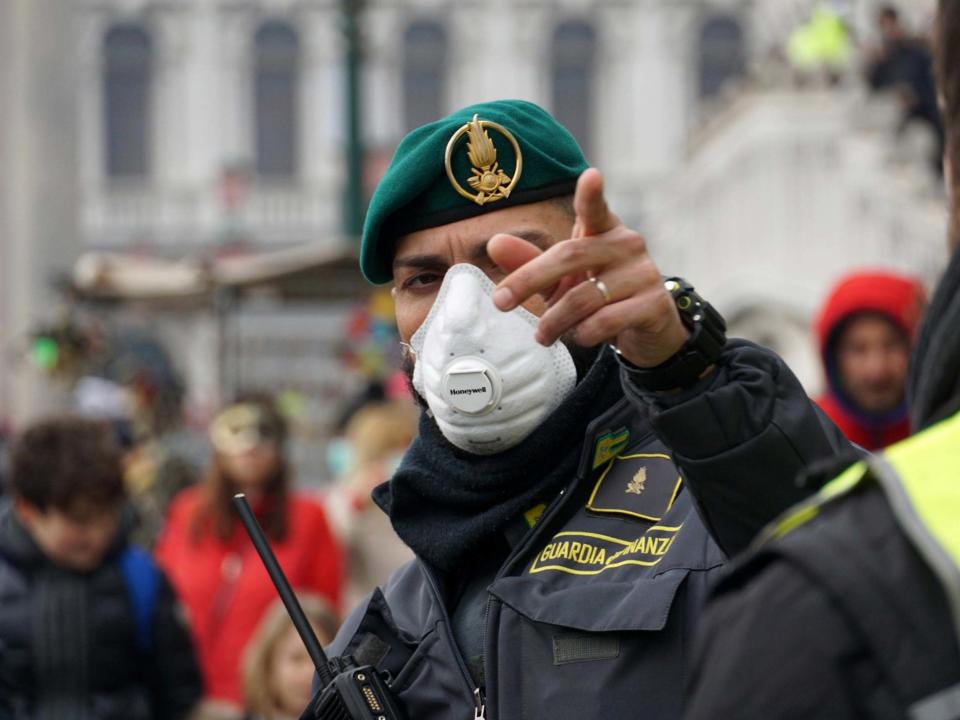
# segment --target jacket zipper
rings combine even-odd
[[[475,713],[474,720],[485,720],[485,699],[482,692],[478,687],[474,691]]]
[[[484,693],[479,687],[475,687],[459,648],[452,633],[451,622],[432,572],[428,566],[421,561],[421,566],[428,581],[428,585],[440,610],[443,621],[445,634],[449,645],[456,660],[467,689],[471,691],[474,703],[474,720],[485,720],[485,700]]]

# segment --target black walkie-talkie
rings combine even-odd
[[[328,659],[279,564],[243,493],[234,495],[234,502],[242,522],[315,666],[322,688],[301,717],[302,720],[406,720],[394,698],[385,675],[370,665],[358,666],[352,658]]]

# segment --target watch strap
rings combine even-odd
[[[690,331],[690,337],[678,351],[661,364],[651,368],[639,368],[617,352],[618,360],[631,381],[642,390],[654,392],[690,388],[698,382],[705,371],[719,359],[726,342],[726,325],[722,316],[695,292],[694,287],[681,278],[673,277],[665,279],[665,285],[676,303],[681,320]]]

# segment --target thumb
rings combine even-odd
[[[610,211],[604,196],[604,190],[603,177],[600,171],[594,168],[589,168],[581,174],[578,180],[574,197],[574,208],[578,222],[584,236],[597,235],[608,231],[620,225],[620,219]]]

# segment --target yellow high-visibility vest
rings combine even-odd
[[[795,69],[806,71],[812,71],[824,66],[840,71],[847,66],[852,55],[853,45],[850,34],[840,16],[826,3],[822,3],[815,7],[809,21],[799,26],[791,33],[786,46],[787,57]]]
[[[817,494],[790,510],[768,528],[757,541],[759,545],[787,534],[819,514],[823,506],[847,494],[867,478],[877,481],[883,490],[898,524],[942,584],[952,611],[956,633],[960,642],[960,412],[932,427],[852,466],[824,486]]]

